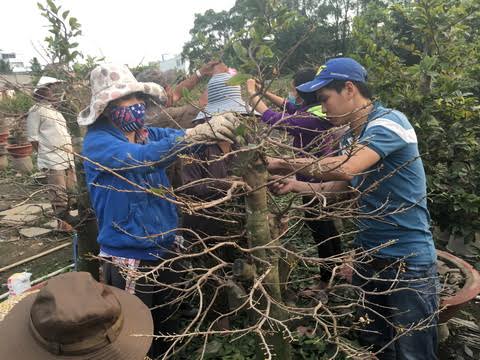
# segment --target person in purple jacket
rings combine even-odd
[[[291,89],[287,100],[270,92],[265,92],[265,97],[283,110],[276,111],[268,107],[261,99],[258,93],[257,84],[254,79],[247,80],[247,91],[250,97],[250,101],[255,110],[262,114],[261,121],[269,125],[287,131],[293,138],[293,146],[299,149],[298,156],[309,153],[318,157],[331,156],[333,151],[334,136],[326,133],[334,126],[325,119],[321,106],[313,94],[297,91],[295,87],[314,79],[316,72],[311,68],[305,68],[298,71],[294,76]],[[317,248],[319,258],[327,258],[339,254],[342,250],[337,230],[332,220],[318,220],[319,213],[310,210],[305,212],[305,217],[309,219],[306,223],[310,229]],[[319,288],[325,287],[332,275],[331,271],[327,265],[321,265]],[[310,196],[303,196],[303,201],[310,209],[319,206],[318,201]],[[297,180],[307,182],[318,182],[318,180],[301,174],[296,174]]]

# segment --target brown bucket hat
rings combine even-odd
[[[153,330],[153,323],[150,311],[137,297],[119,289],[96,282],[88,272],[71,272],[52,278],[38,293],[27,296],[11,309],[0,325],[0,358],[5,359],[28,360],[51,360],[55,359],[76,360],[143,360],[151,345]]]

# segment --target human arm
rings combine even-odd
[[[266,91],[264,95],[269,100],[274,104],[279,107],[283,107],[285,100],[284,98],[277,95],[269,91]]]
[[[111,135],[107,132],[100,130],[90,130],[85,137],[82,154],[87,161],[91,161],[93,165],[100,164],[102,168],[110,169],[121,172],[124,171],[144,173],[149,171],[150,165],[155,164],[161,166],[166,166],[176,159],[176,155],[175,151],[185,144],[181,142],[184,137],[185,132],[183,130],[165,129],[160,128],[156,129],[148,128],[150,141],[145,144],[132,143]]]
[[[199,106],[199,107],[203,109],[208,103],[208,89],[205,89],[203,93],[201,95],[198,102]]]
[[[191,90],[196,86],[201,78],[205,76],[211,76],[213,72],[214,67],[220,62],[218,61],[211,61],[202,66],[198,71],[200,76],[195,72],[186,79],[181,82],[167,91],[168,99],[168,106],[171,106],[181,99],[183,95],[183,89]]]
[[[326,181],[331,180],[352,180],[354,176],[362,174],[376,164],[381,159],[401,149],[411,143],[417,143],[416,134],[407,121],[397,121],[402,119],[399,114],[395,121],[391,119],[379,118],[369,122],[363,134],[356,144],[350,149],[348,149],[348,154],[332,157],[327,157],[320,160],[301,158],[287,161],[282,159],[269,159],[269,171],[276,172],[286,173],[295,172]]]
[[[250,99],[250,103],[254,109],[255,110],[262,114],[269,109],[257,93],[256,86],[256,81],[253,79],[248,79],[246,84],[247,86],[247,91],[249,95]]]
[[[283,178],[285,179],[280,179],[269,186],[270,190],[277,195],[281,195],[293,192],[296,193],[314,193],[331,194],[331,196],[338,196],[339,193],[346,193],[349,189],[348,182],[344,181],[332,181],[320,183],[312,183],[300,181],[293,178]],[[271,180],[275,180],[274,176]]]
[[[352,154],[324,158],[319,160],[308,158],[299,158],[292,160],[288,160],[273,158],[268,158],[268,170],[272,173],[278,173],[282,174],[289,173],[298,173],[307,176],[326,181],[348,181],[352,180],[354,176],[361,174],[377,163],[380,159],[379,154],[373,150],[363,145],[360,145],[353,149]]]

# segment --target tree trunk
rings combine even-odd
[[[75,167],[77,182],[76,194],[80,224],[76,226],[78,246],[77,258],[77,270],[88,272],[97,280],[99,280],[99,264],[98,260],[92,259],[90,255],[98,255],[99,249],[97,241],[98,230],[95,215],[92,209],[86,183],[83,165],[83,161],[79,158],[75,156]],[[84,129],[79,126],[76,120],[76,115],[78,111],[74,105],[74,101],[66,100],[61,111],[66,118],[68,130],[72,138],[73,148],[76,153],[80,154],[82,149]],[[74,90],[70,89],[68,93],[74,92]]]
[[[278,241],[272,243],[268,215],[266,186],[257,190],[252,192],[246,197],[247,227],[247,234],[250,247],[275,246],[279,245]],[[279,268],[278,264],[280,255],[278,250],[258,249],[253,254],[256,258],[261,259],[256,261],[257,274],[260,276],[268,271],[262,283],[263,283],[270,297],[277,302],[282,303],[282,297],[279,276]],[[291,346],[284,338],[282,329],[278,327],[274,328],[267,328],[270,322],[265,322],[265,326],[264,330],[265,338],[274,353],[275,358],[283,360],[291,359]],[[265,164],[259,157],[245,170],[244,179],[250,187],[255,188],[265,185],[267,178],[267,172]],[[282,309],[272,303],[270,309],[269,316],[281,321],[288,319],[288,314]]]
[[[92,210],[86,184],[84,170],[82,160],[77,157],[75,159],[75,166],[77,178],[77,200],[79,217],[82,221],[77,228],[78,240],[78,271],[85,271],[90,273],[95,279],[99,280],[99,261],[91,258],[90,255],[97,255],[99,251],[99,247],[97,241],[98,230],[95,215]],[[74,137],[74,151],[80,154],[83,138],[79,137]]]

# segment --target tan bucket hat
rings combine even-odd
[[[153,335],[153,322],[150,311],[137,297],[119,289],[96,282],[88,272],[71,272],[53,278],[37,293],[27,296],[12,308],[0,324],[0,358],[22,360],[52,360],[56,359],[71,360],[138,360],[144,359],[150,347],[152,336],[132,336],[134,335]]]
[[[154,83],[144,83],[137,81],[127,66],[123,65],[109,64],[102,64],[93,69],[90,75],[90,83],[92,94],[90,105],[79,113],[77,120],[79,125],[86,126],[94,123],[99,116],[103,113],[109,102],[130,94],[138,92],[151,96],[154,101],[163,104],[167,102],[167,96],[165,91],[162,86]]]

